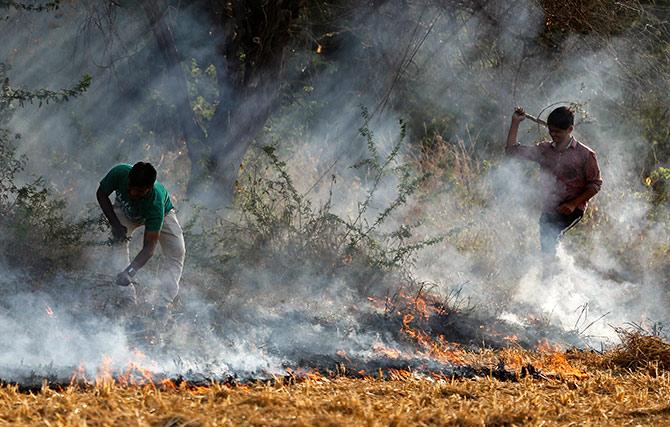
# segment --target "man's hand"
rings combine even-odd
[[[525,120],[525,112],[523,108],[519,107],[517,107],[514,112],[514,113],[512,117],[512,122],[517,124],[524,120]]]
[[[120,224],[117,226],[112,226],[112,235],[115,241],[123,241],[127,236],[127,228]]]
[[[570,202],[565,202],[558,207],[558,212],[561,214],[565,215],[569,215],[573,213],[576,208],[576,205]]]
[[[123,271],[117,275],[116,280],[116,284],[120,286],[129,286],[132,282],[132,278],[129,273],[125,270]]]

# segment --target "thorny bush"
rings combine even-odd
[[[93,224],[90,220],[74,221],[66,216],[65,202],[49,192],[41,178],[26,181],[26,177],[22,175],[27,163],[27,158],[17,155],[16,142],[20,140],[20,135],[11,135],[7,129],[0,127],[0,231],[3,236],[0,251],[3,260],[16,269],[27,271],[40,275],[55,273],[59,270],[80,267],[83,259],[84,236]],[[85,77],[75,88],[55,92],[43,90],[31,91],[24,89],[12,88],[6,75],[6,67],[0,64],[0,79],[3,83],[0,99],[0,126],[6,125],[18,103],[19,108],[25,102],[62,102],[71,97],[81,95],[87,88],[91,78]]]
[[[352,166],[368,178],[367,192],[353,218],[345,218],[333,212],[332,198],[336,177],[332,176],[328,199],[318,206],[298,190],[275,146],[258,147],[243,166],[236,188],[236,202],[241,216],[233,221],[217,216],[217,223],[206,229],[209,236],[203,236],[193,223],[185,225],[189,242],[190,260],[197,265],[196,270],[208,269],[227,281],[224,286],[211,287],[205,292],[226,293],[236,285],[244,269],[264,269],[278,272],[277,280],[289,283],[307,271],[312,271],[324,280],[341,279],[351,284],[364,296],[375,292],[375,285],[391,274],[411,288],[415,283],[410,271],[416,252],[439,241],[439,237],[426,240],[415,239],[412,232],[418,224],[401,224],[390,228],[387,224],[427,178],[427,174],[415,175],[411,166],[400,162],[400,148],[405,138],[405,126],[401,123],[399,136],[389,154],[383,157],[379,154],[374,136],[368,125],[369,115],[363,110],[364,125],[359,130],[368,147],[368,157]],[[385,179],[394,176],[398,182],[395,198],[384,208],[372,213],[370,205]]]

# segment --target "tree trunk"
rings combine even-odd
[[[258,3],[239,0],[227,3],[220,25],[225,43],[220,49],[227,60],[227,66],[219,84],[221,88],[231,88],[228,98],[222,99],[212,120],[209,131],[212,152],[209,164],[211,171],[219,181],[217,194],[225,204],[232,201],[240,164],[254,139],[263,128],[267,120],[279,105],[284,50],[292,41],[291,25],[298,16],[302,5],[302,1]]]
[[[186,145],[191,163],[191,174],[188,185],[188,193],[192,194],[195,185],[202,179],[205,174],[203,163],[205,148],[205,135],[198,123],[192,108],[189,94],[187,77],[182,68],[182,59],[178,52],[173,34],[166,16],[167,4],[164,0],[143,0],[139,2],[148,20],[165,63],[165,71],[176,90],[173,94],[176,108],[176,115],[175,120],[180,131],[176,141],[177,145]]]

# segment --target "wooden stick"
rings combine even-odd
[[[524,112],[524,116],[528,119],[538,124],[545,126],[547,126],[547,122],[543,120]]]

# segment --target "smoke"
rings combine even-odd
[[[345,39],[324,66],[315,51],[300,52],[304,66],[284,76],[304,86],[294,100],[275,112],[245,159],[246,165],[259,161],[258,147],[275,142],[299,193],[318,206],[331,199],[333,213],[353,221],[374,182],[365,170],[350,166],[371,155],[358,129],[365,124],[373,134],[380,160],[388,156],[399,139],[402,117],[409,132],[392,167],[407,161],[421,167],[419,143],[429,146],[440,136],[448,148],[444,161],[460,173],[434,178],[432,192],[411,199],[403,210],[381,225],[381,233],[421,221],[414,238],[445,237],[442,242],[419,253],[412,270],[417,279],[437,284],[431,289],[444,297],[457,288],[485,315],[514,321],[525,329],[535,317],[546,317],[551,325],[580,333],[588,345],[615,341],[613,326],[664,321],[669,313],[657,303],[664,299],[664,278],[653,264],[653,251],[668,240],[665,225],[648,221],[651,206],[639,193],[645,190],[638,180],[639,150],[647,144],[642,130],[621,119],[617,106],[628,96],[621,83],[629,77],[631,63],[641,69],[647,66],[626,33],[604,43],[586,34],[563,39],[563,48],[550,55],[533,44],[543,30],[544,15],[534,2],[491,2],[477,11],[452,12],[416,3],[403,8],[392,0],[379,10],[347,22],[361,32]],[[201,212],[198,207],[218,206],[210,188],[184,199],[190,164],[185,147],[173,142],[176,84],[162,66],[152,33],[138,12],[123,7],[108,17],[101,8],[70,5],[56,15],[13,13],[2,30],[0,57],[9,64],[12,86],[63,88],[85,73],[93,74],[93,85],[85,96],[58,107],[28,107],[15,113],[10,127],[23,135],[18,149],[30,159],[28,174],[45,177],[50,189],[66,198],[71,219],[98,214],[93,195],[101,177],[116,163],[149,160],[157,166],[159,178],[176,198],[177,213],[194,237],[186,251],[197,252],[196,229],[205,235],[219,220],[240,221],[239,208]],[[384,318],[384,310],[370,306],[367,296],[382,298],[397,291],[401,278],[391,275],[333,275],[322,260],[296,259],[263,246],[254,258],[233,266],[205,265],[194,258],[188,258],[180,296],[182,306],[167,354],[152,355],[157,371],[166,373],[203,372],[210,376],[275,374],[317,358],[372,360],[378,347],[408,351],[409,345],[398,337],[401,325]],[[2,322],[4,345],[0,378],[19,378],[43,366],[63,373],[83,362],[92,370],[106,354],[120,367],[134,356],[135,344],[113,315],[92,309],[98,301],[87,275],[80,283],[59,277],[36,293],[16,287],[24,280],[8,265],[4,269]],[[554,277],[542,280],[537,224],[541,197],[534,166],[501,156],[510,115],[516,104],[544,117],[556,102],[579,104],[589,114],[576,129],[576,137],[598,153],[604,184],[589,217],[561,243]],[[210,23],[196,8],[177,9],[171,22],[185,58],[202,69],[214,62],[217,74],[225,72],[226,61],[218,52],[221,41],[207,29]],[[392,174],[380,180],[361,223],[371,224],[397,196],[399,179]],[[106,246],[90,249],[90,272],[106,273]],[[524,122],[521,142],[530,143],[546,137],[544,130]],[[202,72],[190,90],[202,92],[206,111],[208,88],[216,79]],[[138,277],[148,294],[160,259],[155,259]],[[370,120],[364,124],[360,106],[368,107]],[[646,241],[633,245],[641,234]],[[91,239],[105,240],[100,232]]]

